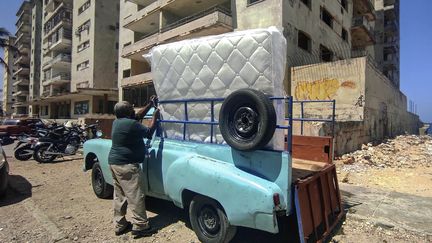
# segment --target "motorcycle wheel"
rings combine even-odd
[[[33,154],[33,148],[32,150],[31,145],[27,145],[20,147],[14,151],[14,157],[18,160],[22,161],[26,161],[32,158]]]
[[[56,155],[47,155],[46,156],[45,151],[46,153],[50,145],[49,144],[45,144],[36,148],[33,155],[35,160],[40,163],[48,163],[53,161],[56,157]]]

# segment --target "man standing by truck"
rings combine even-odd
[[[153,231],[150,226],[147,218],[145,204],[145,195],[142,187],[143,183],[142,173],[139,164],[144,161],[146,153],[143,153],[146,149],[143,138],[151,139],[156,128],[157,120],[159,116],[159,109],[156,108],[149,126],[147,127],[138,122],[147,114],[151,107],[155,107],[155,101],[156,97],[152,96],[149,103],[135,114],[134,107],[127,101],[118,102],[113,109],[117,119],[113,122],[112,131],[112,146],[110,151],[108,160],[113,177],[114,195],[114,214],[115,234],[120,235],[126,233],[132,227],[132,234],[136,237],[142,237],[151,235]],[[125,217],[128,205],[132,213],[132,225]]]

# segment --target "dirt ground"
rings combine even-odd
[[[82,159],[78,156],[57,163],[39,164],[32,160],[24,162],[9,158],[11,173],[11,185],[6,198],[0,200],[0,242],[189,242],[199,242],[188,223],[188,214],[171,203],[153,199],[147,200],[148,214],[151,223],[158,231],[154,236],[134,240],[130,234],[118,237],[114,235],[112,224],[112,207],[111,200],[98,199],[94,194],[91,187],[90,174],[82,172]],[[339,170],[340,189],[345,190],[344,185],[353,187],[345,189],[351,193],[358,187],[374,190],[378,189],[382,191],[373,191],[379,195],[383,191],[388,192],[392,191],[415,196],[422,196],[426,202],[432,202],[432,168],[416,166],[410,169],[398,168],[367,168],[359,172]],[[351,205],[347,207],[347,215],[345,220],[329,241],[334,242],[432,242],[432,234],[426,231],[419,231],[380,219],[361,214],[364,210]],[[281,242],[281,237],[262,232],[240,228],[233,242]],[[12,147],[8,145],[5,149],[8,156],[12,155]],[[294,232],[281,232],[285,237]],[[350,194],[342,193],[345,197]],[[339,164],[341,169],[344,164]],[[402,216],[405,212],[399,212]]]

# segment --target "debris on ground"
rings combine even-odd
[[[432,136],[404,135],[400,135],[393,139],[389,139],[375,146],[371,143],[363,144],[360,150],[344,155],[335,161],[337,164],[341,164],[340,168],[342,171],[355,172],[363,171],[369,168],[412,168],[419,166],[432,167]]]

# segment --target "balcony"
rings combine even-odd
[[[399,51],[399,47],[396,45],[384,45],[384,53],[398,53]]]
[[[386,20],[384,23],[385,31],[388,32],[394,33],[398,32],[399,28],[398,22],[395,20]]]
[[[122,51],[122,57],[141,61],[145,61],[142,55],[153,46],[162,43],[197,37],[204,36],[221,34],[233,31],[231,13],[225,9],[216,7],[218,8],[212,8],[196,14],[186,17],[166,26],[156,33],[147,35],[147,36],[131,45],[124,47]]]
[[[124,77],[121,81],[121,86],[124,87],[139,85],[151,83],[153,77],[151,72],[147,72],[147,73],[140,74],[125,78]]]
[[[396,6],[389,6],[384,9],[384,19],[393,20],[398,19],[399,15],[399,13],[395,7]]]
[[[17,36],[21,33],[25,33],[30,34],[31,30],[31,23],[26,21],[21,21],[17,27],[17,30],[15,35]]]
[[[128,1],[136,4],[142,6],[147,6],[156,0],[126,0]]]
[[[70,73],[58,73],[54,75],[50,78],[47,78],[42,81],[42,85],[44,86],[53,85],[59,85],[69,83],[71,79],[71,77]]]
[[[14,61],[14,65],[23,64],[29,64],[30,62],[30,60],[29,55],[22,53],[20,53],[19,57]]]
[[[29,91],[27,90],[21,90],[16,92],[11,96],[17,97],[18,96],[25,96],[29,95]]]
[[[352,41],[352,46],[355,47],[360,47],[374,44],[375,42],[374,32],[373,28],[368,20],[365,16],[359,16],[361,17],[357,17],[353,18],[352,23],[351,31]]]
[[[360,16],[366,16],[366,18],[370,21],[371,21],[375,20],[374,7],[373,2],[372,4],[371,0],[353,0],[353,16],[359,17]]]
[[[156,1],[127,18],[126,21],[130,21],[124,25],[124,27],[136,32],[145,33],[150,32],[154,30],[159,28],[159,23],[160,11],[156,11],[160,9],[160,2]]]
[[[396,0],[384,0],[384,4],[385,8],[387,6],[395,5],[396,4]]]
[[[13,73],[13,76],[26,75],[28,75],[30,71],[29,67],[27,66],[21,66],[17,71]]]
[[[18,45],[18,47],[17,47],[20,53],[22,53],[29,54],[30,52],[30,45],[26,43],[21,43],[23,44]]]
[[[19,79],[12,84],[12,86],[25,85],[29,85],[29,80],[27,78],[21,77]]]
[[[71,33],[67,33],[64,31],[60,31],[63,33],[53,35],[49,40],[48,38],[48,42],[43,45],[43,49],[45,55],[46,54],[51,51],[53,51],[70,50],[72,46],[72,35]]]
[[[67,54],[60,54],[55,57],[47,61],[43,64],[43,70],[46,70],[50,68],[62,68],[67,69],[65,68],[70,68],[71,62],[71,55]]]
[[[20,44],[21,43],[25,43],[30,44],[30,34],[28,33],[21,33],[17,38],[15,41],[14,45],[16,46]]]

